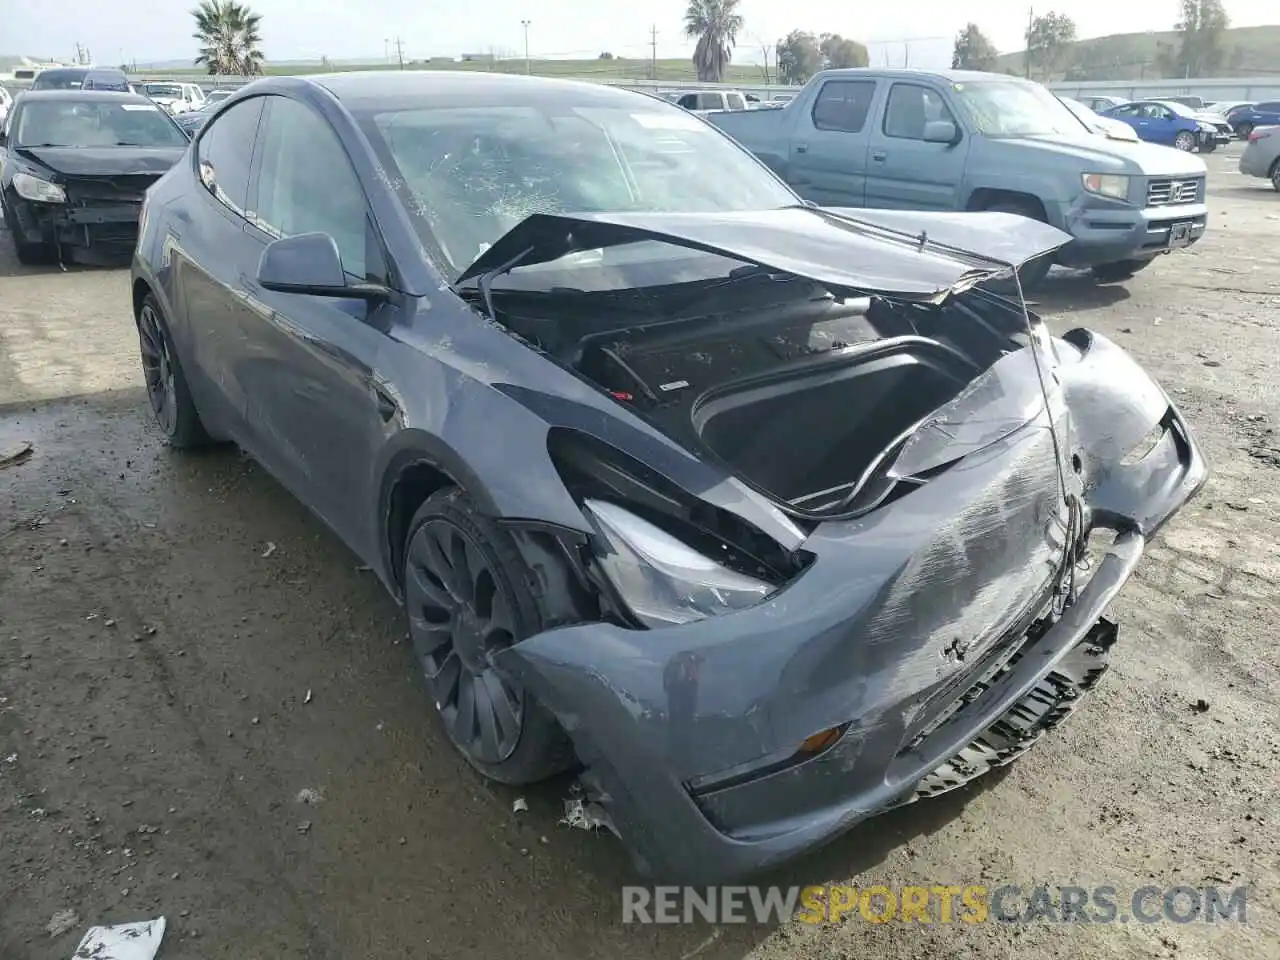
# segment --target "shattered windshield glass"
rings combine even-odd
[[[573,106],[564,104],[425,108],[376,113],[363,127],[397,169],[390,174],[415,214],[426,246],[437,250],[456,276],[495,241],[529,215],[632,211],[718,212],[773,209],[796,204],[796,196],[750,156],[701,119],[659,102],[640,101],[626,108]]]

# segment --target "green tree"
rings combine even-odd
[[[1181,40],[1171,72],[1182,77],[1203,77],[1209,75],[1222,66],[1227,57],[1227,53],[1222,44],[1223,35],[1229,27],[1229,17],[1224,8],[1222,0],[1180,0],[1181,18],[1174,27]]]
[[[989,71],[994,70],[999,53],[995,46],[982,32],[976,24],[969,22],[958,34],[953,47],[952,69],[960,69]]]
[[[820,37],[819,48],[825,68],[868,67],[869,57],[867,49],[863,44],[834,33],[825,33]]]
[[[685,15],[684,33],[688,37],[696,40],[693,62],[699,81],[716,82],[721,81],[730,62],[737,35],[744,28],[744,19],[738,11],[739,0],[690,0]]]
[[[201,0],[200,5],[191,12],[196,22],[197,31],[192,35],[202,44],[194,64],[206,66],[210,75],[254,75],[263,73],[263,55],[259,47],[261,15],[253,12],[248,6],[232,0]]]
[[[1063,13],[1051,12],[1033,20],[1026,36],[1026,72],[1029,77],[1038,71],[1045,80],[1060,65],[1076,39],[1076,27],[1073,19]]]
[[[813,33],[797,30],[793,30],[777,44],[776,62],[780,82],[788,84],[804,84],[823,66],[823,58],[818,39]]]

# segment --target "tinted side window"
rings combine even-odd
[[[328,233],[337,242],[345,272],[361,279],[366,275],[366,244],[369,233],[367,202],[352,165],[335,132],[324,119],[301,102],[281,97],[271,97],[263,129],[257,199],[257,225],[276,237],[316,232]]]
[[[889,93],[883,125],[884,134],[889,137],[918,140],[924,140],[925,124],[938,120],[955,120],[937,92],[920,85],[904,83],[895,83]]]
[[[242,217],[247,204],[249,170],[253,146],[263,108],[263,97],[257,97],[238,104],[224,112],[205,128],[197,146],[197,155],[201,180],[219,200]]]
[[[1273,113],[1280,112],[1280,101],[1272,101],[1258,104],[1255,108],[1258,112]]]
[[[815,101],[812,113],[813,124],[819,129],[855,133],[861,132],[865,125],[875,89],[875,81],[828,81],[822,87]]]
[[[744,98],[741,94],[732,93],[726,95],[729,110],[742,110],[746,109],[746,104]]]

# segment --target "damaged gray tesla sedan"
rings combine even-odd
[[[478,771],[501,782],[526,783],[575,767],[643,868],[657,876],[707,882],[768,866],[829,840],[871,813],[956,787],[1013,758],[1066,716],[1105,671],[1117,628],[1102,616],[1154,534],[1203,485],[1207,467],[1169,396],[1115,344],[1082,328],[1052,336],[1038,317],[979,286],[1070,238],[1017,215],[813,209],[726,136],[672,104],[609,87],[485,74],[379,73],[260,80],[235,93],[196,136],[189,154],[149,192],[132,276],[147,394],[160,427],[177,447],[218,439],[237,442],[337,532],[406,607],[415,651],[448,737]]]

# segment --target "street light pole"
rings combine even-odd
[[[524,44],[526,67],[526,74],[531,74],[531,69],[529,51],[529,46],[528,33],[531,21],[526,19],[521,21],[524,32]]]

